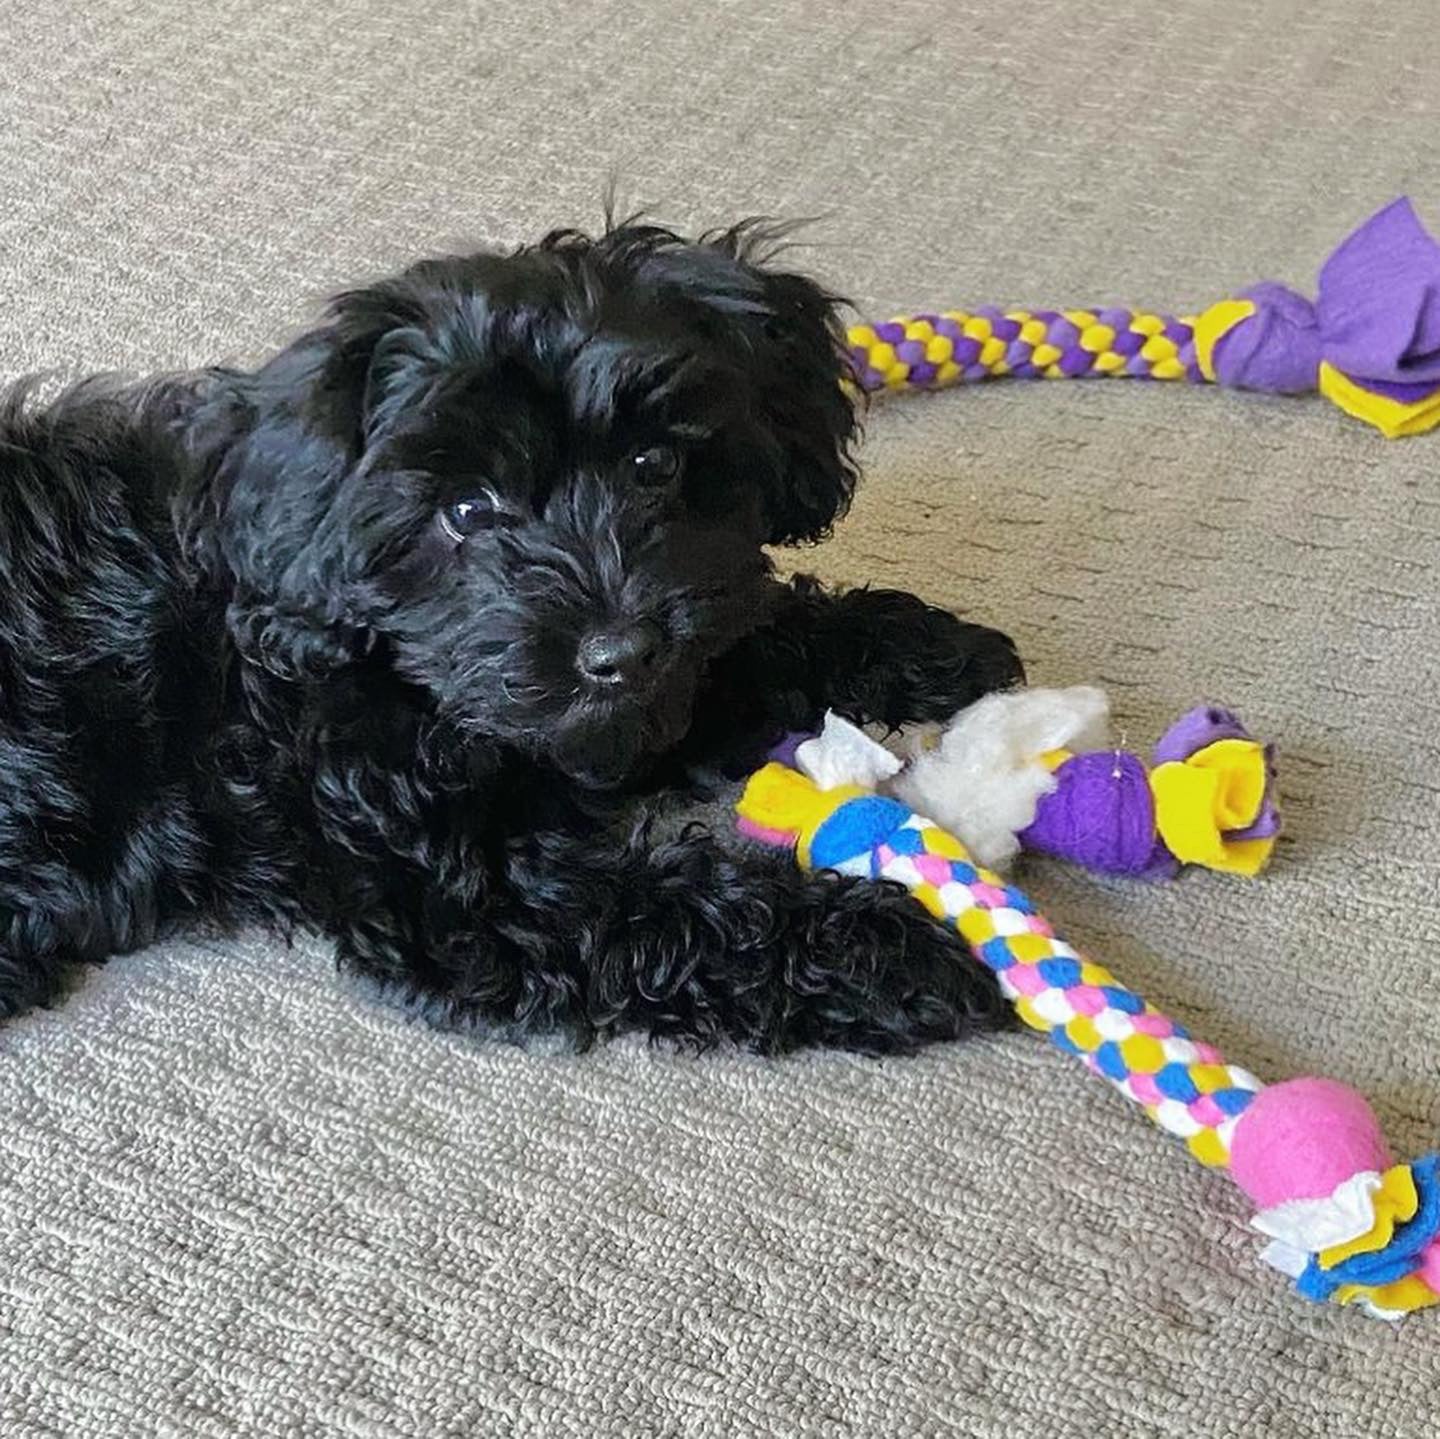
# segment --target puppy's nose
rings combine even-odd
[[[660,649],[661,636],[657,626],[643,621],[592,632],[580,644],[576,660],[583,676],[595,684],[605,685],[631,684],[644,677],[653,665]]]

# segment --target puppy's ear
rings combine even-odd
[[[776,462],[763,480],[769,543],[790,544],[821,540],[848,507],[857,479],[851,452],[858,430],[855,405],[841,381],[849,372],[837,299],[811,280],[774,264],[791,228],[749,221],[689,243],[670,230],[630,221],[611,226],[595,247],[602,264],[678,292],[708,313],[710,338],[725,347],[742,375],[774,447]],[[577,238],[565,232],[546,244],[574,248]]]
[[[237,643],[248,659],[285,678],[313,677],[359,657],[372,643],[370,624],[379,601],[367,583],[367,556],[342,518],[346,479],[363,461],[377,405],[384,405],[404,381],[412,356],[404,340],[422,317],[417,302],[402,291],[382,287],[341,296],[332,304],[327,322],[302,336],[256,372],[212,372],[201,400],[184,423],[196,464],[196,489],[184,499],[178,518],[189,557],[208,573],[228,578],[234,590],[228,618]]]
[[[841,383],[847,369],[836,302],[812,281],[792,273],[767,273],[763,276],[768,312],[761,325],[761,338],[754,351],[769,425],[784,454],[785,463],[768,496],[769,543],[780,545],[820,541],[847,511],[858,478],[851,454],[858,430],[854,400]]]
[[[787,229],[745,223],[704,241],[732,258],[758,290],[758,302],[736,312],[747,330],[746,364],[755,370],[759,401],[770,431],[783,456],[783,464],[766,486],[771,544],[795,544],[822,540],[847,510],[858,478],[852,452],[858,433],[857,411],[851,393],[841,382],[849,373],[837,298],[807,277],[775,267],[772,256],[783,247]]]

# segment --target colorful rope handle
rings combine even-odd
[[[821,791],[806,775],[772,762],[752,776],[737,807],[743,831],[768,844],[793,846],[801,867],[901,883],[939,920],[955,926],[977,960],[991,969],[1022,1020],[1106,1079],[1210,1167],[1224,1167],[1261,1208],[1254,1224],[1273,1239],[1265,1258],[1294,1276],[1302,1295],[1362,1305],[1377,1316],[1393,1318],[1440,1301],[1440,1180],[1435,1154],[1405,1166],[1392,1164],[1372,1110],[1360,1095],[1333,1080],[1301,1079],[1268,1087],[1151,1005],[1104,968],[1087,961],[1059,936],[1022,891],[973,862],[959,841],[900,802],[850,785]]]
[[[981,308],[903,315],[881,323],[857,323],[846,334],[854,381],[865,391],[931,390],[998,377],[1058,379],[1109,376],[1216,383],[1226,387],[1292,394],[1318,392],[1391,438],[1421,433],[1440,424],[1440,244],[1424,229],[1409,200],[1402,197],[1379,212],[1348,237],[1321,269],[1316,302],[1270,281],[1192,315],[1178,316],[1113,307],[1058,310]]]

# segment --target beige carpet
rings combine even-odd
[[[1440,1320],[1423,1316],[1397,1330],[1301,1303],[1259,1265],[1238,1196],[1037,1041],[1021,1037],[902,1062],[679,1060],[627,1045],[580,1059],[539,1059],[431,1034],[336,979],[322,950],[287,952],[261,944],[171,947],[98,972],[69,1006],[0,1031],[0,1435],[9,1436],[942,1435],[1417,1436],[1434,1432]],[[1195,0],[1181,8],[1138,0],[901,0],[858,10],[825,0],[355,0],[351,1],[21,0],[0,12],[0,369],[173,366],[253,353],[278,340],[311,296],[444,243],[517,240],[553,223],[594,220],[607,178],[683,225],[754,211],[824,215],[810,263],[868,308],[961,301],[1195,303],[1267,274],[1302,284],[1344,229],[1402,189],[1440,220],[1440,80],[1432,0]],[[1388,445],[1319,405],[1110,384],[998,388],[893,406],[872,421],[868,491],[842,536],[813,560],[825,575],[903,584],[1013,630],[1042,682],[1104,681],[1137,744],[1197,697],[1226,697],[1282,743],[1288,833],[1272,876],[1252,888],[1205,877],[1154,890],[1034,868],[1026,877],[1081,943],[1266,1076],[1322,1068],[1370,1090],[1400,1149],[1418,1151],[1439,1129],[1440,741],[1440,438]]]

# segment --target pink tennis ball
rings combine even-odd
[[[1333,1080],[1305,1077],[1282,1082],[1260,1090],[1238,1121],[1231,1140],[1229,1169],[1235,1181],[1262,1210],[1290,1200],[1329,1197],[1340,1183],[1361,1172],[1386,1170],[1393,1164],[1377,1120],[1367,1101],[1352,1088]]]

